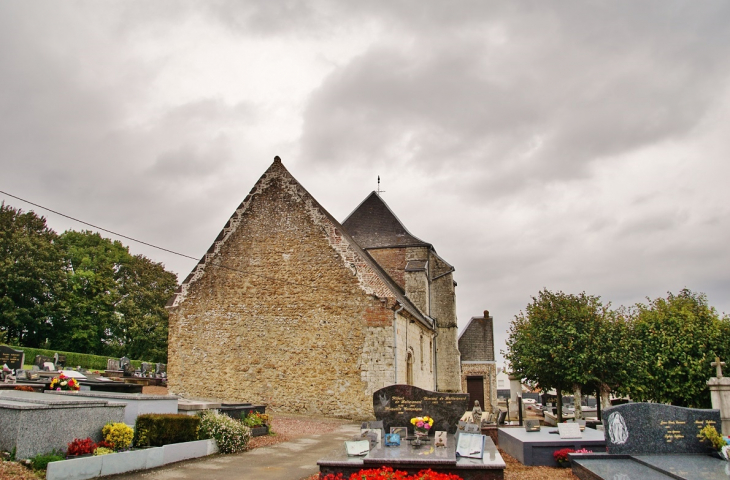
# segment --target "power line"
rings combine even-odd
[[[105,232],[148,246],[183,257],[198,261],[198,258],[187,255],[177,252],[146,242],[109,230],[62,213],[49,208],[0,190],[1,193],[16,199],[37,207],[88,226],[92,227]]]
[[[98,226],[52,209],[38,204],[1,190],[0,193],[66,218],[94,228],[120,237],[135,242],[163,251],[182,257],[194,260],[200,262],[200,259],[162,247],[125,235]],[[309,285],[259,274],[238,269],[218,263],[209,263],[208,265],[221,268],[246,275],[254,276],[277,282],[321,290],[327,290],[339,293],[348,293],[347,291],[334,289],[326,287],[321,287],[314,285]]]

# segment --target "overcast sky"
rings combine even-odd
[[[455,266],[459,326],[488,308],[495,320],[498,357],[511,319],[543,288],[596,295],[618,307],[688,288],[705,293],[719,312],[730,312],[730,161],[730,1],[616,1],[442,2],[418,0],[369,2],[107,1],[0,2],[0,189],[90,222],[194,257],[202,256],[243,198],[277,155],[306,189],[341,222],[382,180],[383,198],[413,234],[433,244],[441,256]],[[196,262],[125,241],[132,250],[164,264],[184,279]],[[0,194],[5,203],[45,215],[54,230],[87,228]]]

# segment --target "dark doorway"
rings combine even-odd
[[[467,376],[467,392],[470,396],[469,405],[468,409],[470,410],[473,408],[475,400],[478,400],[480,405],[483,410],[484,408],[484,376]]]

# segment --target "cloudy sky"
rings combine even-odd
[[[503,348],[509,322],[541,288],[597,295],[614,305],[628,305],[685,288],[703,292],[720,312],[730,312],[730,189],[730,3],[724,0],[616,2],[571,1],[449,2],[423,1],[265,1],[114,1],[0,2],[0,190],[90,222],[194,257],[202,256],[241,200],[277,155],[306,189],[341,222],[382,181],[383,197],[413,234],[434,244],[439,254],[456,267],[459,325],[488,308],[494,317],[498,351]],[[131,250],[163,263],[183,280],[196,262],[131,243]],[[46,215],[55,231],[86,228],[1,194],[5,203]]]

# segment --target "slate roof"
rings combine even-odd
[[[342,225],[358,244],[364,249],[395,247],[425,246],[432,247],[429,243],[423,241],[410,233],[377,193],[373,191],[345,220]]]
[[[486,311],[484,317],[472,317],[466,327],[459,336],[458,345],[461,356],[461,361],[495,361],[494,348],[493,319]]]

